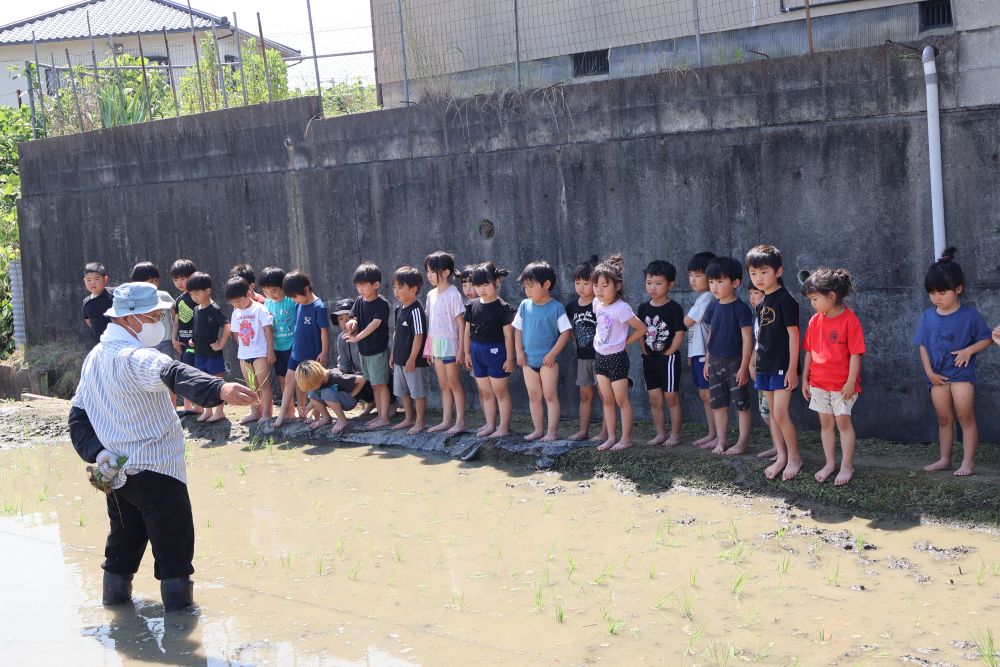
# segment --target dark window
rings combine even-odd
[[[927,0],[920,3],[919,7],[920,31],[925,31],[945,27],[949,27],[953,25],[953,20],[951,4],[950,0]]]
[[[573,77],[585,77],[609,74],[609,50],[600,50],[573,54]]]

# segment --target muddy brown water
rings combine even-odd
[[[568,481],[553,473],[537,473],[364,448],[246,449],[233,444],[189,448],[189,478],[197,532],[196,613],[162,615],[149,551],[135,582],[135,604],[108,610],[100,605],[102,547],[107,527],[103,497],[85,483],[82,464],[68,444],[0,449],[0,591],[0,663],[8,665],[233,664],[371,665],[586,664],[632,665],[839,665],[900,663],[972,665],[980,658],[973,638],[991,628],[1000,638],[1000,537],[982,532],[935,526],[877,526],[858,518],[815,520],[808,512],[768,499],[697,494],[680,489],[657,495],[638,495],[614,480]]]

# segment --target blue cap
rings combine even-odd
[[[134,282],[123,284],[115,288],[113,294],[113,306],[103,314],[107,317],[123,317],[129,315],[147,314],[154,311],[168,309],[173,303],[159,297],[159,291],[153,284],[146,282]]]

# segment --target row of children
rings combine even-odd
[[[557,275],[546,261],[528,264],[518,278],[526,297],[515,309],[497,295],[506,271],[489,262],[467,267],[459,274],[467,303],[453,284],[455,257],[442,251],[426,256],[423,266],[430,284],[426,314],[417,297],[424,283],[420,269],[402,266],[391,277],[396,302],[394,335],[390,335],[391,305],[379,293],[383,272],[368,261],[353,273],[358,298],[338,302],[334,316],[342,332],[336,343],[360,359],[353,372],[327,368],[330,348],[326,309],[304,272],[265,268],[259,282],[266,296],[255,293],[256,276],[248,265],[236,266],[223,291],[234,310],[231,323],[245,380],[261,394],[260,410],[244,421],[271,418],[270,372],[277,374],[283,395],[275,426],[297,415],[306,418],[308,396],[315,429],[334,421],[334,432],[347,426],[346,412],[363,400],[378,410],[367,428],[388,427],[393,394],[402,401],[406,417],[393,427],[413,434],[425,429],[426,388],[422,369],[433,365],[441,392],[442,422],[429,430],[456,433],[464,429],[466,398],[459,376],[463,366],[475,377],[485,421],[477,436],[509,436],[512,405],[507,380],[517,364],[522,368],[534,430],[525,439],[556,440],[560,413],[558,356],[572,337],[576,344],[580,426],[571,439],[587,439],[595,392],[604,406],[598,449],[622,450],[632,446],[628,344],[641,342],[644,377],[657,435],[646,444],[672,446],[680,443],[680,349],[687,333],[689,369],[705,409],[708,434],[694,443],[717,454],[742,454],[748,450],[751,424],[751,380],[760,394],[760,410],[771,431],[773,448],[758,455],[774,461],[764,470],[768,478],[793,479],[803,467],[788,406],[797,387],[820,418],[826,463],[814,476],[821,483],[836,473],[836,431],[840,432],[842,460],[835,484],[846,484],[853,476],[855,439],[850,414],[860,392],[860,366],[865,347],[861,323],[843,301],[854,288],[848,271],[817,268],[801,287],[814,309],[802,346],[805,354],[800,370],[799,305],[782,283],[782,255],[774,246],[760,245],[749,251],[744,262],[706,252],[693,256],[687,265],[689,284],[698,297],[686,314],[670,297],[677,271],[668,261],[654,260],[644,270],[647,299],[634,312],[623,297],[623,257],[591,258],[573,270],[576,298],[564,305],[551,298]],[[990,332],[979,312],[958,303],[965,279],[950,252],[929,269],[925,284],[934,306],[923,314],[916,336],[940,426],[941,459],[925,470],[950,468],[955,412],[964,431],[964,460],[956,475],[972,474],[977,439],[973,403],[976,354],[989,346]],[[215,375],[223,373],[222,351],[230,334],[230,322],[212,301],[212,279],[185,259],[170,267],[174,285],[181,293],[174,303],[171,345],[186,362]],[[730,446],[727,426],[732,402],[738,410],[738,440]],[[736,295],[746,271],[751,279],[749,306]],[[150,263],[137,265],[133,281],[149,274]],[[225,418],[219,408],[198,418],[212,421]],[[95,278],[89,270],[84,278],[95,299]],[[667,433],[664,403],[672,422]],[[991,335],[1000,346],[1000,327]],[[283,381],[290,370],[296,382]]]

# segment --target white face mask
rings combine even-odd
[[[141,323],[141,328],[138,332],[134,332],[136,337],[142,346],[148,348],[155,347],[163,339],[165,331],[162,320],[154,323],[148,323],[137,320]]]

